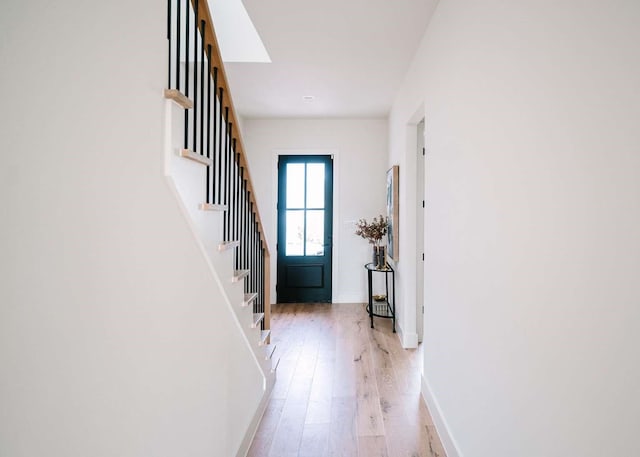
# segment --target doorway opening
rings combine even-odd
[[[278,169],[277,276],[276,290],[278,303],[332,302],[332,239],[333,217],[333,161],[331,155],[280,155],[278,162]]]

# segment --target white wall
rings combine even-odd
[[[640,4],[636,1],[498,1],[444,0],[439,4],[415,60],[396,99],[390,118],[390,161],[404,163],[409,152],[406,130],[418,107],[425,104],[427,148],[424,393],[433,406],[451,456],[586,457],[606,455],[640,455],[636,426],[640,421],[640,368],[637,351],[640,344],[640,286],[636,277],[640,267],[640,89]]]
[[[157,0],[97,2],[22,1],[4,2],[0,16],[0,80],[0,213],[0,456],[234,456],[239,440],[238,431],[229,429],[230,404],[241,397],[227,371],[238,369],[229,361],[244,344],[230,314],[224,308],[216,282],[164,176],[163,140],[166,2]]]
[[[331,153],[335,155],[334,172],[333,302],[340,303],[365,302],[367,289],[365,272],[363,265],[371,260],[371,246],[363,239],[354,235],[354,222],[361,218],[369,219],[385,212],[385,194],[386,152],[388,144],[386,121],[373,119],[351,120],[244,120],[243,131],[252,179],[254,183],[263,222],[271,251],[271,297],[275,301],[276,266],[277,202],[277,154]]]

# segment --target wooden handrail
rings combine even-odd
[[[270,256],[268,245],[259,212],[257,202],[255,198],[255,192],[251,178],[247,159],[245,153],[245,147],[239,132],[239,124],[237,115],[234,106],[216,35],[207,0],[199,0],[198,3],[196,23],[200,29],[203,41],[205,47],[211,44],[211,56],[208,56],[213,67],[218,67],[218,87],[223,89],[226,94],[221,109],[229,107],[229,116],[228,121],[232,123],[235,127],[233,130],[233,137],[236,141],[235,148],[235,152],[240,154],[240,166],[246,170],[245,176],[247,183],[247,188],[251,194],[251,201],[254,205],[257,223],[260,235],[265,251],[265,270],[269,271],[269,266],[267,262]],[[265,283],[265,302],[269,303],[267,300],[269,293],[269,284]],[[202,20],[205,25],[205,30],[201,29]],[[195,10],[195,0],[191,0]],[[265,323],[268,319],[265,315]]]
[[[264,250],[263,255],[264,266],[263,271],[263,288],[262,292],[264,316],[264,329],[270,329],[271,313],[270,284],[270,252],[264,228],[258,208],[255,189],[252,181],[244,144],[240,132],[238,117],[233,101],[214,26],[207,0],[189,0],[196,15],[194,25],[199,28],[203,49],[211,49],[211,55],[208,56],[210,77],[214,79],[214,68],[217,73],[217,90],[221,89],[227,94],[220,102],[220,113],[224,112],[228,109],[227,125],[232,124],[237,128],[232,129],[229,142],[234,145],[233,152],[239,156],[239,166],[245,170],[243,177],[246,181],[246,188],[250,196],[249,201],[252,205],[260,241]],[[267,343],[270,339],[270,334],[267,334]]]

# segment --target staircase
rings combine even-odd
[[[276,348],[270,341],[269,251],[261,222],[238,124],[206,0],[168,0],[168,65],[165,114],[165,173],[175,192],[178,201],[224,294],[224,301],[231,310],[264,378],[264,404],[273,385],[278,361]],[[248,444],[243,442],[239,455]]]

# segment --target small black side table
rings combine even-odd
[[[389,266],[384,269],[380,269],[375,266],[374,263],[369,263],[364,266],[367,271],[368,277],[368,301],[367,312],[369,313],[371,324],[371,328],[374,328],[373,321],[373,317],[389,318],[393,320],[393,332],[396,333],[395,323],[396,319],[395,314],[395,271]],[[374,272],[385,274],[385,290],[386,294],[384,300],[374,302],[373,295],[373,290],[372,277]],[[389,275],[391,278],[392,297],[390,300],[389,291]]]

